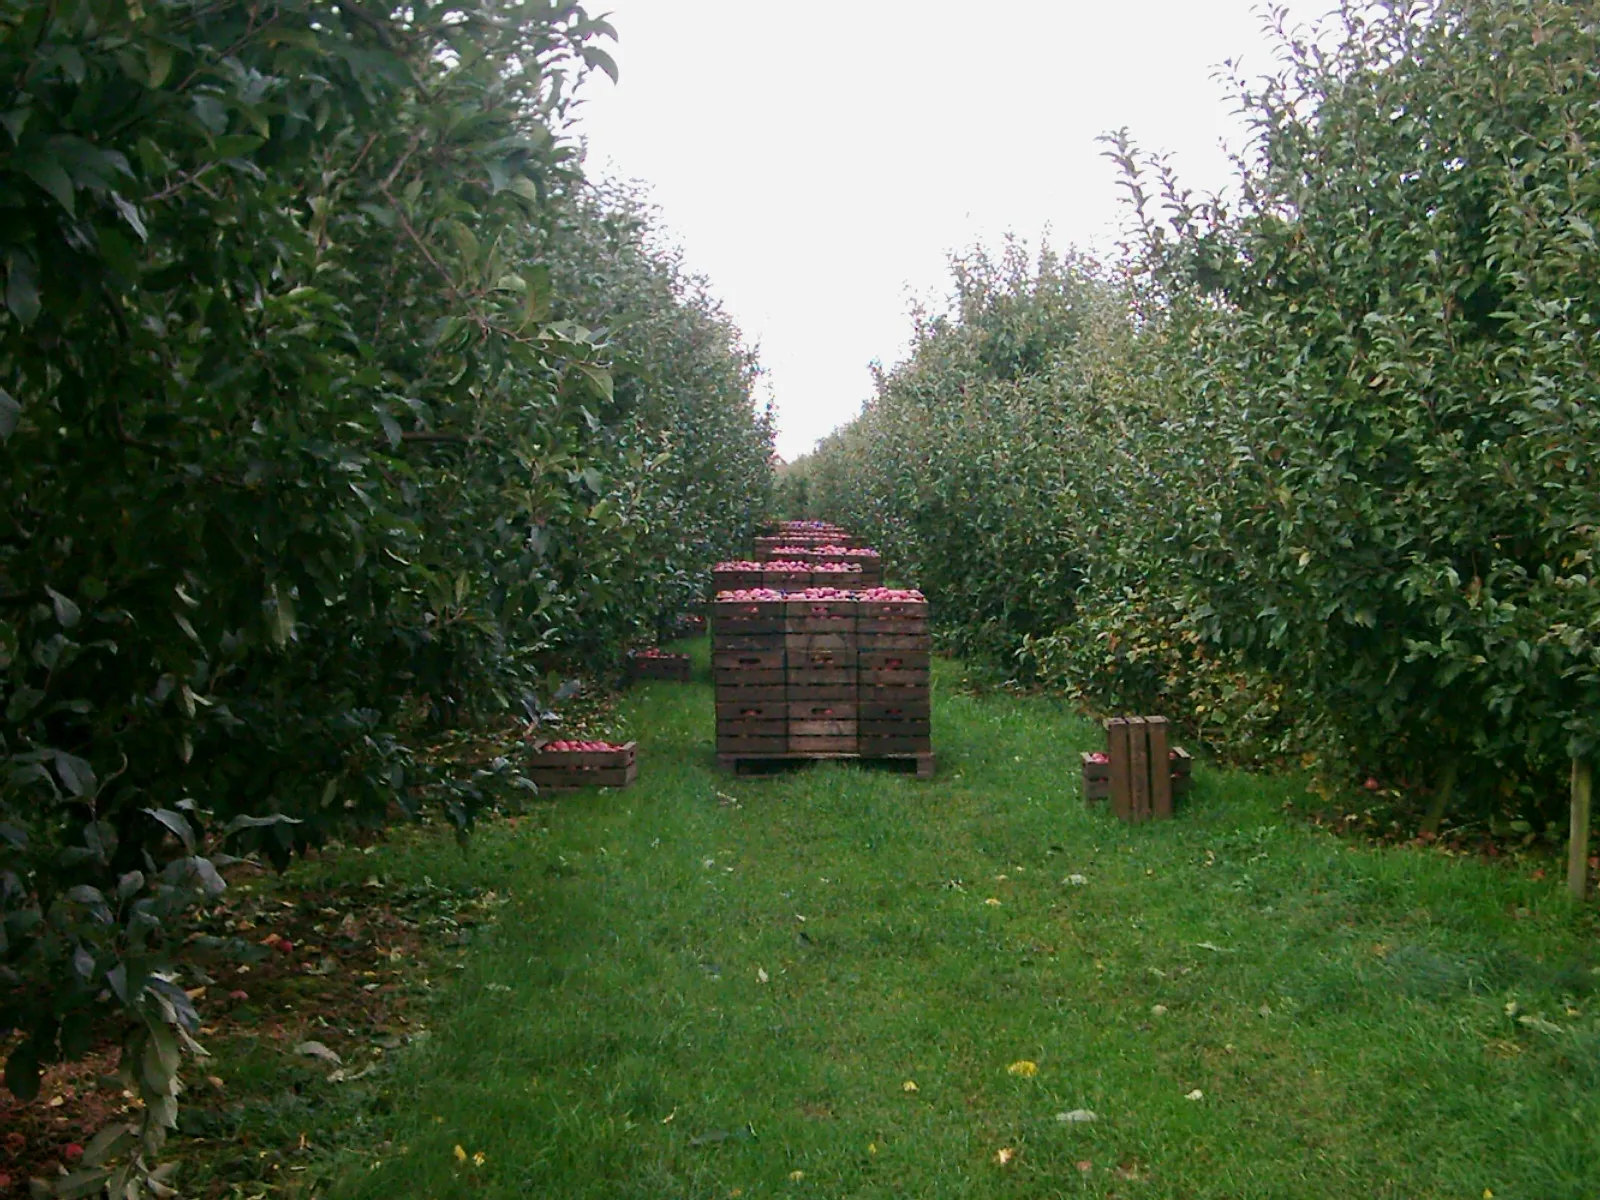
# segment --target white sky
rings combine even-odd
[[[1253,0],[967,0],[868,0],[830,5],[781,0],[611,0],[620,84],[599,77],[585,88],[579,131],[588,138],[590,172],[643,179],[651,185],[667,229],[760,351],[779,414],[779,452],[791,460],[857,412],[870,391],[869,361],[894,362],[905,354],[912,297],[942,301],[947,294],[947,254],[1013,231],[1035,246],[1046,229],[1057,246],[1107,247],[1121,219],[1114,173],[1095,138],[1124,124],[1142,148],[1169,152],[1186,185],[1201,192],[1226,185],[1229,165],[1220,144],[1238,145],[1243,133],[1217,66],[1231,56],[1256,76],[1274,65]],[[1289,9],[1303,20],[1333,7],[1333,0],[1290,0]]]

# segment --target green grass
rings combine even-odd
[[[1600,1189],[1600,1039],[1591,917],[1574,917],[1555,885],[1479,860],[1349,843],[1282,815],[1305,781],[1199,769],[1191,802],[1175,821],[1129,828],[1078,800],[1076,753],[1097,743],[1094,727],[1047,700],[960,694],[958,667],[938,664],[935,726],[940,773],[931,783],[880,770],[822,763],[784,776],[730,779],[713,768],[710,686],[657,684],[633,692],[622,713],[641,745],[641,781],[630,791],[565,798],[515,826],[489,825],[465,857],[441,839],[407,839],[334,871],[492,888],[509,899],[494,930],[470,949],[432,1014],[433,1034],[400,1056],[385,1083],[387,1150],[346,1170],[331,1194],[342,1197],[1146,1197],[1586,1197]],[[1095,1122],[1067,1124],[1056,1115],[1083,1108]],[[1007,1072],[1019,1059],[1038,1063],[1031,1079]]]

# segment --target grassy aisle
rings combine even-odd
[[[1570,918],[1555,886],[1473,860],[1353,846],[1279,816],[1298,783],[1199,770],[1191,807],[1175,822],[1129,830],[1078,802],[1072,763],[1096,732],[1047,701],[957,695],[957,669],[940,663],[935,731],[941,771],[934,782],[828,764],[783,777],[729,780],[710,765],[710,686],[657,684],[634,693],[626,709],[647,766],[632,791],[564,800],[534,820],[485,830],[471,859],[415,846],[379,858],[388,876],[468,877],[511,896],[495,934],[470,955],[425,1047],[406,1058],[393,1082],[395,1153],[350,1174],[337,1194],[350,1197],[1048,1197],[1588,1197],[1600,1186],[1600,1001],[1592,998],[1591,924]],[[1060,1119],[1090,1109],[1094,1122]]]

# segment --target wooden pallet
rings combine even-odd
[[[931,779],[935,773],[935,754],[931,751],[872,755],[850,752],[735,754],[719,753],[717,757],[719,768],[735,774],[748,774],[763,766],[770,770],[784,765],[816,761],[858,761],[866,763],[912,763],[917,779]]]

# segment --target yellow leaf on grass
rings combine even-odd
[[[1002,1147],[997,1152],[995,1156],[996,1163],[1001,1166],[1006,1166],[1013,1160],[1015,1153],[1013,1149],[1008,1147]]]
[[[799,1182],[803,1180],[805,1176],[804,1170],[795,1170],[789,1173],[789,1179],[794,1182]]]
[[[486,1154],[480,1151],[475,1153],[472,1157],[473,1164],[480,1167],[484,1165],[486,1161]]]
[[[1001,901],[997,898],[990,897],[984,901],[985,905],[992,906],[1001,906]]]
[[[902,1088],[903,1092],[908,1093],[915,1093],[919,1091],[918,1085],[914,1081],[908,1080],[903,1083]]]
[[[453,1154],[458,1162],[465,1163],[468,1157],[467,1153],[461,1145],[457,1144],[454,1148]]]
[[[1038,1067],[1035,1062],[1027,1060],[1020,1060],[1008,1066],[1008,1073],[1014,1076],[1025,1078],[1032,1078],[1038,1073]]]

